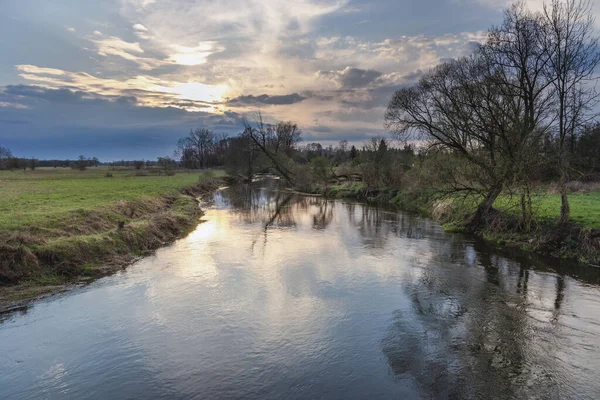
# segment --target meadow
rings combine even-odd
[[[600,191],[591,191],[582,193],[573,193],[569,194],[569,200],[571,212],[570,217],[570,221],[575,224],[588,228],[600,228]],[[552,223],[557,220],[560,214],[561,200],[558,194],[549,193],[547,194],[539,194],[533,198],[533,208],[535,216],[543,222]],[[496,201],[495,207],[508,211],[519,212],[519,199],[515,197],[503,196]]]
[[[592,186],[587,190],[569,194],[571,212],[570,221],[585,228],[600,228],[600,191],[596,186]],[[554,193],[547,187],[540,187],[537,194],[532,197],[534,215],[537,220],[551,225],[557,220],[560,214],[561,199],[559,194]],[[402,191],[391,188],[379,189],[380,195],[384,200],[389,199],[394,203],[406,208],[414,210],[421,210],[425,215],[430,213],[430,204],[420,204],[424,200],[412,198],[408,201],[412,203],[408,205],[404,199]],[[329,188],[328,195],[335,197],[360,197],[365,195],[367,187],[362,183],[348,183],[340,185],[334,185]],[[513,214],[520,214],[520,196],[501,195],[495,203],[494,208]],[[464,212],[472,212],[481,200],[479,196],[454,196],[454,200],[461,203],[465,207],[458,207]],[[372,200],[379,201],[378,196]]]
[[[62,225],[69,216],[86,211],[97,211],[120,202],[141,201],[151,199],[159,195],[180,190],[199,181],[199,176],[204,175],[197,171],[189,171],[179,172],[173,176],[159,175],[158,171],[146,170],[113,170],[106,167],[91,167],[84,171],[73,170],[69,168],[39,168],[33,171],[0,171],[0,231],[16,232],[36,228],[54,229],[57,225]],[[223,176],[223,171],[212,171],[209,176]],[[113,176],[107,178],[107,173]]]
[[[202,171],[178,170],[176,174],[163,174],[157,169],[110,169],[106,167],[91,167],[84,171],[61,168],[39,168],[33,171],[0,171],[0,308],[20,299],[33,297],[82,278],[102,276],[121,268],[137,258],[176,239],[197,225],[202,214],[196,198],[212,193],[220,184],[219,179],[225,172],[214,170]]]

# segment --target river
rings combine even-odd
[[[0,316],[0,399],[96,399],[155,398],[242,399],[483,398],[596,398],[600,392],[600,272],[594,268],[499,251],[472,237],[447,233],[431,220],[387,208],[278,192],[275,181],[267,181],[251,186],[236,186],[217,193],[201,224],[191,234],[118,273],[62,295],[53,296],[20,311]]]

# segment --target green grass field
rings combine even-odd
[[[590,228],[600,228],[600,191],[596,191],[585,193],[573,193],[569,195],[569,199],[571,211],[571,221],[582,226]],[[560,195],[556,194],[543,194],[536,196],[533,200],[533,207],[535,215],[540,219],[547,222],[553,222],[559,218],[561,204]],[[515,212],[520,212],[520,208],[519,198],[515,197],[502,196],[495,202],[495,207],[505,210]]]
[[[144,170],[140,171],[149,176],[137,176],[135,170],[113,171],[103,167],[92,167],[83,172],[65,168],[39,168],[34,171],[0,171],[0,231],[19,231],[25,228],[36,227],[46,227],[50,229],[72,214],[84,211],[93,211],[121,201],[133,201],[149,199],[158,195],[177,190],[198,182],[201,172],[179,172],[173,176],[160,175]],[[223,176],[223,171],[212,171],[213,176]],[[114,177],[105,177],[109,171]]]
[[[579,225],[589,228],[600,228],[600,192],[599,190],[582,193],[573,193],[569,195],[571,211],[571,221]],[[560,195],[543,193],[538,195],[533,198],[533,206],[534,212],[537,218],[545,222],[551,223],[557,220],[559,216],[561,203]],[[335,197],[355,197],[359,194],[365,192],[365,186],[361,183],[348,183],[340,185],[332,185],[329,189],[329,194]],[[499,197],[494,206],[501,210],[513,213],[520,213],[520,199],[517,195],[512,197],[504,195]],[[455,197],[462,200],[469,210],[473,209],[481,199],[472,195],[467,198]],[[383,189],[384,192],[390,188]]]

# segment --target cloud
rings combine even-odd
[[[264,94],[257,96],[250,95],[242,96],[237,97],[227,101],[227,104],[231,106],[248,106],[271,105],[288,105],[300,102],[306,99],[297,93],[293,93],[286,95],[270,95]]]
[[[384,110],[394,90],[417,81],[424,72],[441,61],[467,54],[483,37],[482,29],[499,21],[499,13],[484,4],[487,0],[439,0],[433,8],[417,0],[394,1],[388,0],[300,0],[292,2],[273,0],[238,0],[234,5],[217,0],[113,0],[107,2],[56,2],[57,25],[48,27],[44,0],[28,0],[27,4],[9,0],[8,19],[22,17],[26,24],[0,26],[0,34],[16,37],[14,41],[0,41],[0,52],[6,56],[0,64],[0,83],[0,111],[3,120],[28,121],[32,133],[20,131],[21,136],[59,134],[62,126],[77,144],[88,143],[76,134],[80,128],[81,135],[127,135],[128,131],[160,136],[159,143],[166,143],[168,134],[195,123],[235,132],[236,113],[251,113],[260,107],[270,120],[296,120],[312,140],[358,137],[381,131]],[[0,134],[17,133],[14,125],[0,130]],[[49,51],[53,44],[62,41],[61,52]],[[52,126],[46,133],[37,124]],[[66,29],[76,27],[70,35]],[[410,15],[401,12],[411,9]]]
[[[35,74],[50,75],[59,75],[57,76],[65,75],[65,72],[59,69],[47,68],[38,67],[33,65],[17,65],[16,68],[20,71],[27,73]]]
[[[140,31],[146,32],[149,30],[143,25],[138,23],[133,25],[133,29]]]
[[[372,83],[382,75],[381,72],[371,69],[363,69],[350,67],[346,67],[343,71],[318,71],[317,75],[320,77],[332,80],[336,82],[339,88],[346,89],[365,87]]]
[[[6,96],[13,96],[17,98],[25,98],[36,99],[60,103],[72,103],[80,101],[84,98],[84,92],[78,92],[63,88],[59,89],[48,89],[40,87],[27,85],[7,85],[1,93]],[[90,99],[94,96],[88,95]]]
[[[243,115],[230,111],[219,114],[208,112],[188,112],[182,109],[168,106],[155,107],[139,106],[134,97],[122,97],[102,96],[94,93],[76,92],[65,89],[49,89],[26,85],[12,85],[0,90],[0,103],[25,104],[25,108],[0,108],[0,141],[18,154],[43,158],[75,157],[79,154],[95,155],[101,158],[108,159],[137,157],[150,158],[171,153],[177,138],[185,135],[192,127],[205,126],[220,132],[238,134],[243,128]]]
[[[104,57],[109,56],[117,56],[123,59],[134,62],[143,70],[150,70],[158,67],[164,64],[162,60],[150,57],[143,57],[144,51],[139,42],[128,42],[114,36],[105,36],[98,32],[89,40],[95,44],[97,54]]]
[[[89,96],[94,95],[108,97],[135,96],[137,100],[137,104],[141,106],[164,107],[170,107],[177,104],[195,104],[189,111],[195,111],[199,108],[205,108],[210,104],[212,112],[218,112],[225,96],[226,87],[217,85],[208,85],[198,82],[182,82],[162,80],[148,75],[138,75],[125,79],[100,78],[86,73],[77,73],[25,65],[16,67],[20,70],[30,72],[19,74],[22,78],[36,83],[38,88],[53,89],[67,89],[73,92],[85,92]]]
[[[186,66],[192,66],[206,63],[209,56],[219,50],[216,47],[214,42],[203,42],[205,43],[200,43],[195,47],[189,47],[178,45],[172,45],[169,47],[177,52],[168,58],[173,63]]]

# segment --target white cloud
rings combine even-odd
[[[50,68],[43,68],[32,65],[17,65],[16,68],[20,71],[27,73],[47,75],[65,75],[65,72],[63,70]]]
[[[251,112],[249,104],[225,105],[223,99],[252,95],[282,96],[298,93],[307,99],[297,103],[280,105],[264,105],[271,117],[281,119],[293,119],[306,126],[322,123],[349,128],[353,125],[381,130],[382,108],[395,86],[415,81],[421,73],[446,58],[464,55],[469,49],[469,42],[482,40],[482,32],[433,35],[393,36],[384,40],[372,40],[365,36],[320,36],[322,18],[334,14],[339,18],[363,12],[372,5],[356,6],[348,0],[299,0],[291,2],[276,0],[239,0],[233,5],[217,0],[155,1],[136,0],[117,0],[124,26],[116,26],[98,21],[97,30],[84,38],[94,45],[90,46],[95,64],[93,73],[52,73],[33,66],[21,70],[21,78],[50,87],[66,87],[107,96],[135,96],[140,104],[165,107],[176,101],[188,110],[198,109],[192,102],[207,102],[210,111],[221,112],[229,109]],[[362,121],[350,121],[349,115],[360,117]]]
[[[176,54],[172,54],[169,58],[170,61],[176,64],[188,66],[200,65],[206,63],[208,57],[216,51],[215,43],[211,42],[204,42],[195,47],[189,47],[178,45],[171,45],[170,48],[174,50]]]
[[[135,30],[140,31],[147,32],[148,30],[144,25],[137,23],[138,24],[134,24],[133,27]]]

